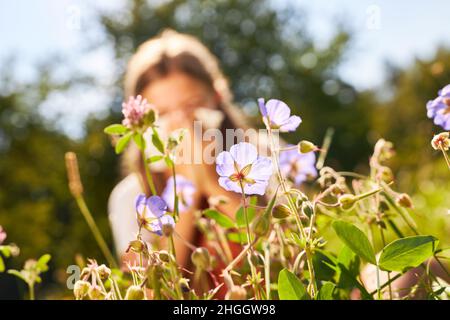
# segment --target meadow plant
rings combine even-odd
[[[241,204],[233,219],[219,209],[228,201],[228,197],[220,196],[208,198],[210,208],[196,212],[196,225],[208,244],[204,247],[197,247],[181,237],[175,227],[181,215],[192,207],[196,189],[193,183],[177,173],[176,153],[186,135],[184,130],[173,132],[165,142],[160,136],[155,109],[141,97],[130,97],[123,105],[124,122],[106,127],[105,132],[114,137],[116,153],[120,155],[131,142],[140,149],[151,194],[136,194],[135,207],[138,232],[126,251],[137,258],[125,263],[126,272],[122,272],[99,232],[82,196],[83,192],[75,155],[69,152],[66,158],[70,188],[109,266],[89,260],[74,287],[75,299],[195,299],[216,299],[224,286],[226,299],[248,299],[261,300],[278,299],[311,300],[350,299],[356,293],[363,299],[412,299],[416,291],[423,291],[429,299],[446,299],[446,287],[428,264],[436,260],[443,273],[449,275],[443,260],[448,259],[435,236],[421,234],[412,216],[414,206],[410,196],[395,189],[395,177],[388,162],[395,156],[393,143],[382,139],[376,143],[368,164],[370,169],[367,174],[334,170],[325,164],[332,134],[329,129],[322,145],[304,140],[295,145],[281,145],[274,137],[277,132],[294,132],[303,120],[292,114],[288,104],[276,99],[257,99],[268,139],[269,157],[258,154],[257,146],[243,140],[218,154],[215,161],[218,183],[224,190],[241,195]],[[450,86],[446,86],[436,99],[427,104],[428,116],[447,131],[450,127]],[[163,161],[172,174],[161,196],[156,193],[150,164]],[[423,269],[415,287],[403,296],[392,286],[393,282],[413,268]],[[47,257],[28,264],[21,272],[11,271],[26,281],[31,289],[45,268]],[[191,251],[192,270],[177,265],[174,237],[179,238]],[[450,145],[449,132],[442,132],[432,139],[432,148],[442,151],[450,168],[447,152]],[[362,270],[369,264],[376,268],[376,289],[371,291],[361,277]],[[155,233],[168,247],[144,241],[143,232]],[[240,253],[232,255],[231,243],[240,244]],[[148,155],[150,142],[159,153]],[[0,246],[3,255],[8,257],[8,248]],[[381,272],[387,273],[387,281],[381,281]],[[0,243],[5,239],[4,233],[0,228]],[[146,132],[151,133],[151,139],[143,139]],[[205,282],[213,285],[205,288]]]

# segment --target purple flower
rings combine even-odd
[[[139,226],[144,228],[151,232],[155,233],[161,236],[163,233],[163,226],[169,226],[173,228],[175,224],[173,217],[167,214],[167,205],[163,199],[158,196],[151,196],[148,198],[143,194],[139,194],[136,199],[135,206],[137,214],[137,218]]]
[[[282,132],[286,132],[295,131],[302,121],[299,116],[291,116],[291,111],[287,104],[279,100],[275,99],[270,99],[266,104],[263,98],[259,98],[258,101],[260,111],[263,116],[272,129],[278,129]]]
[[[123,102],[122,107],[122,112],[125,118],[122,123],[125,126],[131,129],[131,128],[138,127],[142,126],[145,122],[147,117],[152,110],[151,106],[145,98],[144,100],[140,94],[136,98],[130,95],[128,102]]]
[[[267,187],[270,178],[272,174],[272,162],[268,157],[258,156],[256,148],[251,143],[242,142],[231,147],[229,152],[225,150],[219,154],[216,160],[216,170],[219,175],[219,184],[226,190],[241,193],[244,188],[244,193],[248,195],[255,194],[263,195]]]
[[[297,148],[296,148],[280,152],[280,168],[283,174],[284,175],[290,178],[294,181],[295,185],[299,185],[310,178],[317,177],[317,171],[315,166],[316,158],[314,152],[310,152],[303,154],[298,152]],[[294,147],[292,144],[287,147]]]
[[[3,229],[1,225],[0,226],[0,246],[3,243],[7,236],[6,232]]]
[[[194,194],[196,190],[194,184],[183,176],[181,175],[176,175],[176,190],[178,198],[178,208],[180,212],[184,212],[188,210],[192,206],[194,198]],[[174,182],[173,177],[170,177],[167,182],[166,186],[162,194],[162,198],[165,200],[168,205],[170,210],[173,211],[174,209]]]
[[[428,101],[427,106],[426,104],[427,110],[427,116],[430,118],[434,118],[434,123],[440,126],[446,130],[450,130],[450,84],[441,89],[438,93],[438,97],[433,100]]]

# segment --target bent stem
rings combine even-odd
[[[95,222],[85,202],[84,198],[81,194],[75,197],[75,199],[81,212],[85,219],[94,237],[104,256],[108,262],[111,267],[117,268],[118,266],[113,256]]]
[[[279,161],[279,153],[277,149],[274,145],[272,131],[269,125],[265,124],[268,131],[270,146],[275,164],[278,179],[288,203],[289,206],[294,215],[299,232],[301,236],[305,241],[305,250],[310,279],[311,284],[309,292],[312,297],[314,297],[317,291],[317,286],[315,278],[315,273],[312,260],[312,254],[310,246],[311,241],[306,241],[311,239],[306,237],[306,233],[298,215],[298,211],[286,184],[285,180],[281,172]],[[311,238],[312,231],[310,235]]]

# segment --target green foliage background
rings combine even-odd
[[[351,48],[352,32],[341,25],[336,25],[336,34],[325,49],[316,49],[313,36],[306,31],[306,14],[297,10],[275,11],[266,0],[174,1],[153,7],[143,0],[128,1],[128,8],[119,12],[97,13],[113,51],[119,73],[114,90],[116,95],[106,117],[99,118],[91,117],[85,122],[85,137],[76,141],[65,135],[39,113],[36,106],[47,100],[52,92],[64,92],[76,85],[97,86],[97,81],[76,73],[66,82],[52,80],[52,75],[63,61],[50,61],[38,67],[39,76],[37,82],[24,84],[16,82],[12,62],[2,63],[0,86],[0,223],[8,233],[8,241],[17,243],[21,248],[20,257],[8,261],[8,266],[17,268],[27,259],[48,252],[53,256],[51,268],[37,294],[46,297],[71,295],[65,287],[66,266],[74,263],[77,254],[102,260],[100,252],[68,192],[64,163],[64,152],[72,150],[78,154],[88,204],[108,242],[112,245],[106,206],[109,193],[119,180],[118,160],[102,130],[106,125],[119,120],[123,69],[128,59],[138,45],[168,27],[197,36],[217,55],[231,83],[236,102],[252,116],[256,114],[256,97],[275,97],[285,100],[304,120],[296,134],[286,137],[292,142],[307,138],[320,144],[328,127],[334,127],[336,132],[327,164],[341,170],[355,170],[365,174],[372,146],[379,137],[395,142],[398,153],[392,164],[397,177],[397,189],[412,194],[416,207],[414,215],[422,232],[437,236],[444,246],[450,243],[447,210],[450,206],[448,172],[441,155],[431,149],[429,142],[433,133],[440,131],[426,116],[425,103],[436,95],[439,89],[450,82],[450,50],[438,47],[434,58],[429,61],[417,60],[405,70],[391,66],[385,87],[377,91],[358,91],[338,77],[337,70]],[[0,297],[21,297],[24,289],[7,275],[0,275]],[[336,94],[326,94],[322,88],[331,81],[340,88]],[[305,56],[317,61],[314,67],[305,66]],[[92,43],[93,49],[106,43]]]

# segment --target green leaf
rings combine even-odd
[[[334,283],[330,282],[325,282],[320,289],[316,298],[318,300],[333,300],[333,294],[336,287],[336,286]]]
[[[413,236],[396,240],[387,245],[382,251],[379,261],[379,267],[384,270],[391,271],[403,271],[408,268],[416,267],[432,256],[439,242],[434,236]]]
[[[161,139],[156,129],[154,128],[153,127],[152,142],[153,144],[158,151],[164,154],[165,152],[164,144]]]
[[[280,300],[309,300],[310,298],[304,286],[298,278],[292,273],[285,268],[280,271],[278,278],[278,293]]]
[[[144,151],[145,149],[145,141],[143,135],[138,133],[136,133],[133,135],[133,139],[136,144],[140,150]]]
[[[5,265],[3,260],[1,256],[0,257],[0,272],[4,272],[5,270]]]
[[[107,126],[104,130],[105,133],[111,135],[118,135],[126,133],[129,129],[123,125],[121,124],[114,124]]]
[[[233,221],[227,216],[215,210],[212,209],[208,209],[203,212],[205,216],[216,221],[219,225],[225,228],[231,228],[235,227],[235,225]]]
[[[28,283],[27,279],[24,277],[22,273],[17,270],[11,269],[7,271],[9,275],[10,274],[13,275],[24,281],[26,283]]]
[[[254,218],[255,216],[256,211],[254,207],[257,203],[257,197],[254,196],[249,198],[249,207],[247,207],[247,212],[249,223],[250,224]],[[246,227],[246,222],[243,207],[240,207],[235,216],[236,218],[236,223],[239,228]]]
[[[149,157],[146,161],[148,162],[146,163],[152,163],[157,162],[163,159],[165,157],[161,155],[157,155]]]
[[[227,235],[228,240],[229,240],[232,242],[240,244],[244,244],[247,243],[247,237],[246,233],[240,232],[228,232]]]
[[[362,231],[358,228],[352,224],[344,221],[335,221],[331,224],[340,239],[348,247],[359,256],[368,262],[376,265],[376,259],[374,251],[368,239]]]
[[[122,153],[125,148],[128,144],[133,134],[132,132],[128,132],[128,133],[121,137],[117,142],[115,149],[116,154],[118,154]]]
[[[37,264],[37,268],[42,272],[44,272],[48,270],[48,262],[50,261],[51,257],[51,255],[49,254],[44,254],[38,259]]]

